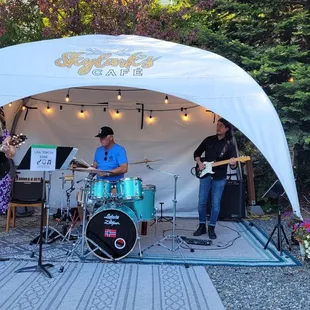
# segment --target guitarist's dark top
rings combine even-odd
[[[229,159],[233,157],[237,157],[236,153],[236,149],[233,143],[231,141],[225,148],[225,153],[221,154],[227,141],[226,137],[220,140],[219,140],[215,134],[214,136],[210,136],[204,139],[198,147],[194,152],[194,158],[199,157],[205,152],[205,157],[200,159],[202,162],[205,161],[209,162]],[[226,178],[227,172],[227,164],[216,167],[212,167],[214,172],[213,177],[215,179],[222,179]]]

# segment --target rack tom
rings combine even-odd
[[[117,184],[117,189],[118,197],[123,200],[126,201],[132,201],[139,200],[143,199],[143,194],[142,179],[138,177],[130,177],[119,180]]]

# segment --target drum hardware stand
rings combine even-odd
[[[69,260],[73,255],[75,253],[77,254],[80,260],[84,260],[86,256],[87,256],[94,251],[89,252],[85,255],[84,251],[85,241],[86,221],[86,209],[87,193],[89,189],[89,183],[92,181],[88,178],[84,179],[81,180],[85,181],[84,191],[82,191],[83,195],[81,200],[82,200],[83,215],[82,224],[82,230],[81,235],[79,235],[77,242],[73,244],[73,246],[66,259],[59,269],[59,273],[63,272],[65,266]],[[79,245],[81,245],[81,254],[79,255],[76,251]]]
[[[192,252],[194,252],[194,249],[189,246],[181,237],[175,234],[176,218],[176,207],[177,201],[176,197],[177,187],[177,181],[179,177],[179,175],[170,173],[164,171],[158,170],[151,168],[147,163],[146,167],[151,170],[170,175],[174,177],[174,196],[172,201],[173,203],[173,215],[172,219],[173,221],[172,235],[169,235],[156,242],[142,251],[142,253],[146,250],[147,250],[156,245],[159,245],[173,252],[179,249],[180,249],[180,253],[184,261],[185,267],[189,269],[189,265],[186,262],[183,251],[182,245],[186,246]],[[162,242],[171,239],[172,241],[172,247],[170,248],[163,244]]]
[[[67,215],[66,222],[65,230],[66,230],[63,240],[60,242],[64,242],[67,238],[67,240],[70,240],[72,229],[74,228],[78,230],[76,227],[76,224],[79,216],[77,213],[77,215],[73,217],[71,216],[69,211],[70,205],[70,196],[73,190],[74,192],[75,188],[76,187],[71,187],[66,191],[67,197],[67,211],[66,211],[69,215],[71,219],[71,223],[70,227],[67,219],[69,218],[68,217]],[[85,206],[85,215],[84,212],[84,206],[83,207],[82,205],[83,211],[83,220],[86,216],[86,208],[87,192],[82,188],[81,188],[83,195],[82,199],[83,203]],[[85,181],[85,179],[80,179],[82,180],[77,181],[77,183],[82,182],[80,181]],[[86,182],[90,181],[88,180],[90,179],[86,179]],[[85,197],[85,202],[84,200]]]
[[[61,216],[62,216],[64,208],[64,200],[63,198],[65,190],[65,185],[66,181],[64,175],[64,173],[62,173],[62,177],[59,178],[62,180],[61,189],[62,187],[62,196],[60,208],[61,212]],[[74,180],[74,176],[73,174],[73,178]],[[74,174],[74,171],[73,172]]]
[[[172,223],[173,219],[172,217],[164,217],[163,214],[163,206],[164,202],[160,202],[159,205],[160,203],[160,216],[158,217],[156,217],[156,221],[153,222],[150,226],[154,225],[155,223],[162,222],[168,222]],[[157,208],[156,211],[157,213]]]
[[[51,186],[51,172],[49,172],[48,198],[46,205],[45,203],[46,213],[46,226],[44,227],[45,233],[45,243],[49,244],[60,238],[62,238],[62,243],[68,236],[68,240],[70,240],[70,236],[71,235],[67,236],[67,233],[69,225],[69,218],[72,222],[72,218],[69,211],[70,205],[70,197],[71,193],[75,190],[74,182],[72,179],[71,183],[71,187],[70,188],[66,190],[67,198],[67,207],[66,211],[61,213],[62,214],[58,222],[55,226],[56,227],[49,227],[49,209]],[[66,223],[63,227],[63,233],[56,229],[63,219],[66,219]],[[30,243],[38,243],[39,241],[39,237],[37,237]],[[31,257],[35,256],[34,255],[34,252],[32,252]]]

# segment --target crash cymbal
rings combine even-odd
[[[79,172],[94,173],[109,173],[113,174],[113,172],[104,170],[101,170],[93,168],[71,168],[70,170]]]
[[[148,160],[150,159],[145,158],[144,160],[130,163],[128,163],[133,165],[134,164],[144,164],[142,163],[146,164],[152,162],[160,161],[163,159]]]

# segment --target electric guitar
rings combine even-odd
[[[196,171],[196,176],[197,178],[201,178],[208,174],[214,174],[212,168],[215,167],[227,164],[229,164],[229,158],[228,160],[224,160],[215,162],[208,162],[204,161],[203,163],[204,165],[204,169],[202,170],[200,170],[198,165],[197,163],[195,169]],[[243,156],[235,158],[236,161],[243,162],[249,161],[251,158],[248,156]]]
[[[27,139],[26,135],[20,134],[18,135],[13,135],[11,139],[8,144],[14,146],[18,147],[22,144],[23,144],[26,139]],[[2,148],[3,146],[3,144],[0,144],[0,151],[3,152]]]

